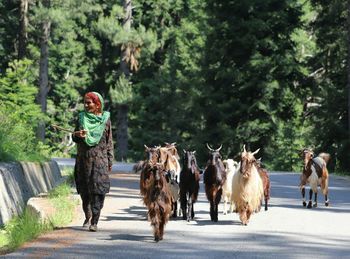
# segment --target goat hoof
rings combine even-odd
[[[312,205],[314,206],[312,207],[317,207],[317,203],[316,203]]]
[[[312,204],[310,202],[307,206],[307,208],[312,208]]]
[[[306,202],[304,200],[303,205],[305,208],[306,206]]]
[[[329,206],[329,202],[325,202],[325,206],[328,207]]]

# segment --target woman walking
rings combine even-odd
[[[89,227],[89,231],[97,231],[97,225],[104,202],[105,196],[109,191],[110,187],[110,182],[108,174],[112,170],[113,154],[112,132],[111,128],[110,113],[103,110],[104,101],[101,95],[96,92],[88,92],[84,97],[84,111],[80,112],[78,117],[73,139],[77,144],[77,153],[76,162],[74,170],[74,174],[77,191],[80,195],[82,200],[82,206],[85,216],[83,227]]]

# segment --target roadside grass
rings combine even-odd
[[[49,192],[48,199],[55,209],[55,213],[45,222],[40,221],[36,216],[26,210],[20,215],[13,218],[0,229],[0,255],[14,251],[24,243],[33,239],[42,234],[67,225],[73,220],[74,214],[74,209],[77,204],[78,203],[71,198],[71,182],[69,182],[70,177],[68,172],[68,176],[66,181]]]

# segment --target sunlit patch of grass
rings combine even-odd
[[[17,248],[22,244],[27,241],[31,240],[37,237],[41,234],[54,228],[50,224],[44,223],[39,222],[38,218],[34,215],[26,210],[19,216],[15,217],[5,224],[4,228],[1,232],[2,239],[2,243],[0,249],[3,253],[15,250]]]
[[[55,209],[55,213],[45,222],[40,221],[37,216],[25,210],[20,216],[15,217],[5,224],[5,225],[0,231],[0,253],[5,253],[13,251],[24,243],[37,237],[41,234],[66,225],[70,223],[74,216],[74,209],[77,204],[78,203],[71,198],[71,188],[69,184],[63,183],[50,191],[48,196],[50,201]]]
[[[61,175],[64,177],[66,177],[66,181],[70,184],[73,184],[74,182],[74,168],[70,167],[64,167],[61,171]]]

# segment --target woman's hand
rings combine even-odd
[[[74,134],[74,136],[82,138],[85,138],[86,136],[87,130],[78,130],[80,131],[75,131]]]

